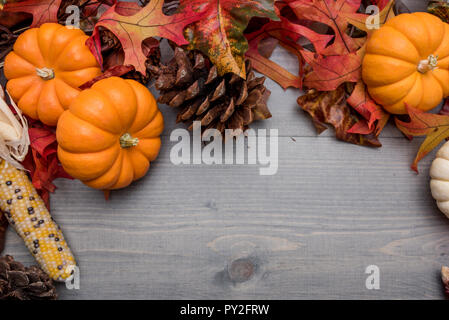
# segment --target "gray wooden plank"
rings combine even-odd
[[[170,144],[166,144],[148,176],[124,190],[113,192],[110,201],[105,201],[101,192],[92,190],[75,181],[59,180],[59,188],[52,198],[52,212],[62,226],[77,257],[81,270],[81,290],[60,290],[62,298],[149,298],[153,299],[224,298],[362,298],[367,299],[442,298],[442,291],[436,275],[442,263],[447,263],[448,221],[437,210],[429,193],[427,173],[431,157],[421,163],[421,174],[417,176],[408,168],[420,141],[410,143],[403,139],[388,138],[383,149],[375,150],[335,142],[333,138],[280,138],[279,171],[275,176],[259,176],[257,166],[175,166],[169,161]],[[247,281],[236,283],[230,279],[227,267],[240,258],[248,259],[255,267],[254,275]],[[373,292],[365,289],[364,267],[377,264],[381,270],[381,290]],[[16,235],[9,231],[6,252],[32,264],[32,259]]]

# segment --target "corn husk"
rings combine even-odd
[[[23,161],[28,151],[30,143],[28,132],[28,125],[26,120],[14,102],[8,94],[13,108],[16,113],[16,115],[12,112],[5,100],[4,89],[0,86],[0,157],[8,163],[19,169],[24,169],[20,162]]]

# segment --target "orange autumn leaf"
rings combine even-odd
[[[343,55],[327,56],[320,56],[317,58],[313,52],[303,50],[302,54],[305,60],[313,70],[307,74],[304,80],[304,84],[309,88],[313,88],[322,91],[331,91],[337,89],[342,84],[346,82],[358,82],[361,78],[361,59],[356,53],[352,53]]]
[[[292,23],[288,19],[281,17],[281,21],[272,21],[264,25],[261,29],[246,35],[249,42],[250,48],[245,55],[252,61],[253,68],[275,81],[285,89],[289,87],[302,88],[302,68],[303,60],[301,54],[302,47],[296,42],[303,37],[311,42],[317,52],[321,52],[326,46],[333,36],[319,34],[308,28],[301,25]],[[292,74],[278,64],[260,54],[259,49],[259,45],[261,41],[270,37],[278,40],[282,46],[293,54],[297,56],[300,67],[300,71],[298,75]]]
[[[355,16],[359,8],[362,0],[287,0],[288,5],[294,12],[298,18],[322,23],[330,27],[335,35],[334,42],[322,53],[326,55],[340,55],[354,52],[360,47],[356,40],[353,38],[346,32],[349,26],[348,18],[353,17],[355,21],[359,21],[361,17]],[[366,17],[368,15],[361,15]]]
[[[427,136],[421,145],[411,167],[414,171],[418,172],[418,162],[422,159],[445,139],[449,137],[449,116],[427,113],[413,107],[406,105],[407,111],[411,120],[410,122],[405,122],[395,119],[396,126],[399,128],[402,133],[409,137],[418,136]]]
[[[372,131],[367,133],[372,133],[375,128],[374,123],[384,117],[385,112],[382,107],[375,102],[370,96],[365,85],[361,80],[356,85],[351,95],[347,100],[347,103],[357,111],[366,121],[367,128]]]
[[[88,39],[87,44],[101,65],[102,64],[101,49],[101,45],[99,39],[99,27],[105,28],[112,32],[119,40],[123,48],[125,57],[123,64],[134,66],[136,70],[145,75],[146,69],[145,65],[146,57],[142,49],[142,43],[147,39],[153,37],[158,37],[165,38],[174,42],[179,45],[185,45],[189,42],[183,37],[183,31],[186,26],[203,18],[204,16],[204,7],[199,3],[193,6],[192,1],[180,0],[179,12],[169,16],[163,13],[164,0],[152,0],[143,8],[138,7],[136,3],[119,2],[107,10],[101,17],[95,27],[92,37]]]

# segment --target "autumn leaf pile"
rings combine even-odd
[[[158,49],[163,40],[187,50],[201,51],[215,65],[220,76],[230,73],[246,79],[245,59],[250,59],[252,68],[277,82],[283,89],[292,88],[298,89],[298,104],[310,117],[319,134],[329,127],[334,127],[336,138],[350,143],[380,148],[379,135],[392,117],[371,99],[361,78],[361,64],[367,39],[373,30],[366,22],[373,18],[367,8],[375,4],[380,9],[379,20],[380,25],[397,14],[408,11],[401,0],[244,0],[142,0],[133,2],[112,0],[12,0],[6,2],[0,13],[0,67],[4,57],[11,50],[15,40],[24,30],[49,22],[65,23],[71,19],[71,6],[77,6],[80,16],[79,27],[91,36],[86,44],[102,66],[104,74],[99,78],[83,85],[82,89],[89,87],[95,81],[112,75],[132,77],[145,82],[149,79],[148,64],[159,62]],[[43,125],[37,121],[30,121],[31,150],[24,164],[30,171],[35,186],[48,200],[48,192],[54,191],[53,178],[69,176],[62,170],[56,155],[56,142],[54,138],[54,129]],[[449,102],[440,115],[426,114],[410,108],[408,118],[395,119],[394,123],[409,138],[420,135],[427,136],[412,166],[417,171],[417,162],[449,135],[449,110]],[[297,58],[297,72],[292,72],[275,62],[270,57],[276,47],[281,47]],[[429,11],[445,18],[447,5],[433,0]],[[1,82],[6,81],[1,74]]]

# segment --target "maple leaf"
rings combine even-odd
[[[343,85],[332,91],[319,91],[312,89],[304,95],[299,97],[297,101],[301,108],[309,114],[319,134],[327,129],[327,124],[331,125],[335,128],[335,132],[337,139],[354,144],[376,147],[382,146],[375,135],[369,134],[368,135],[351,133],[347,131],[356,124],[357,118],[351,115],[350,107],[346,103],[346,92]]]
[[[62,0],[26,0],[28,1],[16,2],[7,2],[4,6],[3,11],[8,12],[18,12],[27,13],[32,14],[33,18],[30,28],[39,26],[44,23],[51,22],[58,22],[58,11]]]
[[[246,74],[244,60],[244,55],[248,48],[248,44],[243,33],[249,22],[252,17],[266,17],[274,20],[278,20],[274,7],[274,0],[248,0],[244,1],[234,0],[191,0],[188,5],[204,6],[205,17],[201,20],[191,25],[186,29],[184,34],[190,43],[188,49],[198,49],[208,56],[212,62],[216,65],[220,75],[232,72],[246,79]]]
[[[272,21],[264,25],[261,29],[246,35],[250,48],[245,55],[252,61],[252,65],[255,70],[262,73],[275,81],[285,89],[289,87],[302,88],[302,77],[301,70],[299,75],[294,75],[279,65],[260,54],[259,47],[261,41],[270,37],[277,39],[282,46],[289,51],[297,56],[300,67],[302,70],[303,60],[301,54],[302,47],[296,42],[302,37],[306,38],[314,47],[317,52],[322,52],[325,48],[328,42],[332,39],[332,35],[325,35],[319,34],[301,25],[293,23],[282,17],[280,21]]]
[[[410,122],[404,122],[396,118],[395,119],[396,125],[402,133],[409,137],[418,136],[427,136],[421,145],[417,154],[411,166],[412,169],[418,173],[418,162],[426,156],[431,151],[435,148],[445,139],[449,137],[449,116],[427,113],[413,107],[406,105],[407,112],[410,117]]]
[[[99,27],[105,28],[112,32],[119,40],[124,51],[124,65],[130,65],[134,66],[136,70],[143,74],[147,73],[145,65],[146,57],[142,50],[142,44],[147,38],[156,37],[165,38],[174,42],[179,45],[184,45],[189,43],[183,36],[183,31],[186,26],[203,18],[203,12],[204,6],[200,4],[192,5],[185,0],[180,0],[179,12],[169,16],[164,14],[162,10],[164,4],[164,0],[151,0],[145,7],[141,8],[134,3],[119,2],[107,10],[100,18],[94,29],[93,35],[88,39],[87,44],[102,66],[101,45],[99,37]]]
[[[3,252],[5,244],[6,232],[8,226],[8,222],[5,215],[0,210],[0,254]]]

